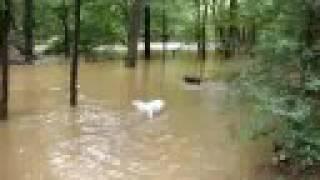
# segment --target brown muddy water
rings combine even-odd
[[[181,78],[184,74],[193,73],[196,66],[191,62],[174,60],[168,62],[164,67],[157,60],[149,65],[141,65],[135,70],[125,69],[120,61],[91,64],[80,64],[80,105],[72,110],[68,105],[69,77],[69,67],[64,65],[13,66],[11,70],[10,113],[10,120],[0,123],[0,180],[161,180],[228,180],[249,179],[253,168],[262,159],[260,150],[251,146],[242,146],[239,137],[240,120],[247,117],[247,113],[241,107],[228,106],[230,89],[227,84],[220,82],[207,82],[199,88],[187,86],[182,83]],[[151,120],[142,115],[131,106],[131,101],[135,99],[160,99],[164,99],[167,104],[166,109],[158,116]]]

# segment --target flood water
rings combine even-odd
[[[65,65],[13,66],[11,70],[10,113],[10,120],[0,124],[0,180],[7,180],[167,180],[226,180],[249,179],[248,175],[252,164],[250,158],[254,159],[255,155],[250,154],[252,150],[247,153],[241,147],[239,137],[239,125],[240,119],[247,115],[239,109],[228,106],[230,89],[226,83],[218,82],[209,82],[204,84],[199,88],[184,85],[181,80],[182,76],[194,71],[196,65],[183,61],[173,60],[167,62],[165,66],[156,61],[148,65],[140,64],[136,70],[125,69],[120,61],[111,61],[103,63],[89,64],[80,64],[80,84],[79,105],[76,109],[69,108],[69,67]],[[131,101],[135,99],[149,100],[154,99],[164,99],[167,105],[162,113],[151,120],[138,112],[132,107]]]

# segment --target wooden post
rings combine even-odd
[[[5,121],[8,117],[8,107],[9,93],[8,95],[9,88],[8,81],[9,77],[9,73],[8,46],[8,37],[10,29],[10,8],[11,10],[10,4],[10,0],[5,0],[4,3],[4,7],[1,11],[1,24],[0,31],[1,35],[0,40],[0,48],[1,68],[1,77],[2,75],[1,84],[1,92],[0,113],[0,119]]]
[[[78,75],[79,57],[78,46],[80,38],[80,0],[75,0],[75,9],[74,13],[75,19],[74,23],[75,23],[74,42],[73,58],[71,63],[70,80],[70,105],[74,107],[78,104]]]
[[[146,2],[145,7],[145,60],[150,60],[151,56],[151,50],[150,45],[151,41],[150,26],[150,22],[151,24],[150,19],[151,21],[150,16],[150,2],[148,2],[150,1]]]

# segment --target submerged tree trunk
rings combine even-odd
[[[71,64],[70,79],[70,105],[72,106],[76,106],[78,103],[78,68],[79,54],[78,49],[80,38],[80,0],[75,0],[75,9],[74,13],[75,19],[74,25],[75,27],[74,38],[74,42],[73,59]]]
[[[34,24],[34,4],[33,0],[25,0],[25,10],[24,25],[25,43],[25,61],[28,63],[32,63],[34,56],[33,52],[34,44],[34,36],[33,32]]]
[[[0,18],[0,45],[1,75],[1,85],[0,89],[1,93],[0,112],[0,120],[6,120],[8,116],[8,102],[9,96],[8,92],[9,84],[8,86],[9,80],[9,68],[8,43],[8,39],[10,28],[10,14],[11,4],[10,0],[5,0],[3,5],[1,2],[0,11],[1,11]]]
[[[145,60],[150,60],[151,56],[151,48],[150,46],[151,40],[150,25],[151,21],[150,23],[151,18],[150,11],[150,5],[148,1],[145,6]]]
[[[134,67],[136,66],[136,62],[138,58],[138,42],[140,30],[141,20],[141,12],[143,5],[143,0],[134,0],[131,5],[129,15],[129,23],[128,42],[128,49],[126,61],[126,67]]]

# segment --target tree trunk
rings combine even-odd
[[[305,27],[301,37],[301,43],[304,43],[306,47],[311,53],[317,53],[312,51],[316,50],[311,48],[316,41],[313,41],[317,38],[313,36],[314,32],[312,31],[316,30],[316,26],[317,19],[315,18],[315,14],[313,9],[311,5],[308,5],[305,14]],[[315,68],[317,72],[318,71],[317,64],[312,63],[312,60],[310,55],[307,55],[300,57],[300,84],[301,88],[306,92],[303,93],[308,94],[308,90],[306,90],[306,83],[308,74]],[[302,50],[302,52],[304,51],[306,50]],[[319,93],[318,91],[316,94]]]
[[[70,57],[71,52],[70,49],[70,40],[69,35],[70,33],[68,20],[69,14],[69,8],[66,3],[66,0],[63,0],[63,7],[64,11],[63,16],[63,20],[62,18],[64,29],[64,43],[65,57]]]
[[[32,63],[34,56],[33,56],[34,38],[33,30],[34,26],[34,11],[33,13],[34,7],[33,0],[25,0],[25,15],[24,24],[25,42],[25,61],[28,63]]]
[[[141,12],[143,5],[143,0],[134,0],[131,5],[130,10],[129,23],[128,42],[128,49],[126,61],[126,67],[134,67],[136,66],[136,62],[138,58],[138,42],[140,30],[141,20]]]
[[[216,29],[217,29],[216,22],[217,24],[216,19],[216,0],[212,0],[212,4],[211,8],[212,14],[212,22],[214,26],[213,30],[214,34],[214,39],[216,39],[217,38],[216,33],[217,32]]]
[[[217,31],[219,38],[219,39],[221,43],[224,39],[224,30],[223,26],[219,25],[219,27],[217,27]]]
[[[146,3],[145,8],[145,60],[149,61],[151,57],[151,50],[150,45],[151,41],[150,26],[150,4],[148,3]]]
[[[70,105],[72,106],[76,106],[78,103],[78,70],[79,62],[78,64],[79,58],[78,46],[80,39],[80,0],[75,0],[75,9],[74,13],[75,19],[74,25],[75,25],[74,39],[74,43],[73,58],[71,66],[70,77]]]
[[[229,29],[229,48],[229,55],[230,57],[235,55],[235,51],[238,34],[237,36],[237,28],[235,24],[237,13],[238,4],[237,0],[230,0],[230,17],[231,23]]]
[[[250,29],[249,34],[249,42],[250,40],[249,44],[250,54],[252,56],[254,56],[253,47],[255,46],[256,42],[256,26],[255,21],[254,19]]]
[[[206,27],[208,12],[208,3],[204,0],[204,5],[205,7],[203,16],[202,25],[202,30],[201,51],[201,55],[200,72],[200,78],[203,79],[205,69],[206,53],[206,40],[207,42],[206,35]]]
[[[162,50],[162,60],[164,64],[166,60],[166,44],[168,39],[167,30],[167,23],[166,6],[166,1],[164,0],[163,1],[162,18],[162,43],[163,47]]]
[[[247,40],[246,27],[247,26],[243,26],[241,32],[241,44],[244,45],[245,44]]]
[[[195,31],[195,37],[197,44],[197,54],[199,59],[201,55],[201,0],[195,0],[196,12],[197,12],[196,17],[196,21],[195,26],[196,24]]]
[[[6,120],[8,116],[8,102],[9,96],[8,91],[9,85],[8,87],[9,79],[9,69],[8,48],[8,37],[10,29],[10,15],[11,3],[9,0],[5,0],[3,5],[5,6],[3,7],[0,6],[1,15],[0,13],[0,50],[1,70],[1,90],[0,88],[1,93],[0,112],[0,120]]]
[[[229,27],[228,29],[228,27],[224,27],[223,30],[223,34],[224,40],[223,38],[224,43],[223,41],[224,47],[224,55],[225,59],[227,59],[231,58],[231,45],[230,38],[231,34],[230,36],[230,31],[228,32]]]

